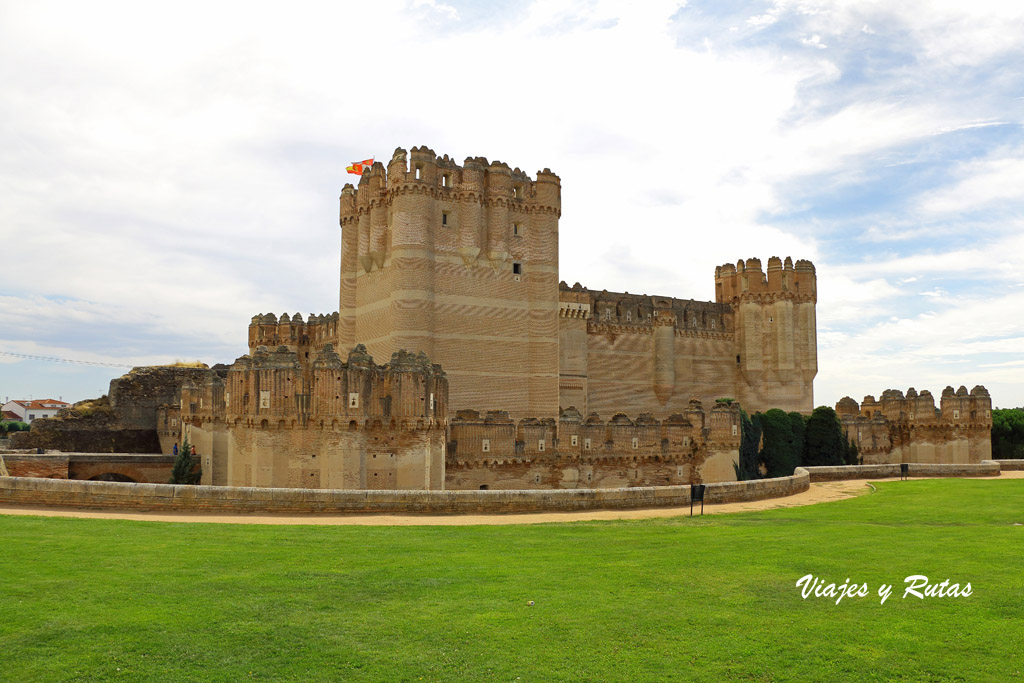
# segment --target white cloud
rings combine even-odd
[[[961,164],[958,170],[959,179],[954,185],[937,189],[920,198],[919,202],[920,210],[930,214],[946,214],[973,211],[986,208],[996,203],[1011,203],[1018,207],[1024,204],[1024,147],[1007,152],[1000,151],[1000,155]]]
[[[938,88],[926,96],[905,91],[905,83],[933,82],[935,65],[971,65],[1018,50],[1021,11],[974,3],[779,2],[716,25],[692,45],[678,43],[669,20],[682,3],[534,2],[466,28],[454,6],[435,0],[349,4],[313,3],[288,8],[262,3],[25,3],[5,5],[0,30],[0,205],[5,206],[3,232],[18,238],[20,258],[4,261],[5,293],[21,309],[0,313],[0,328],[55,331],[44,355],[73,354],[92,324],[138,325],[154,337],[152,357],[172,357],[182,329],[242,352],[249,315],[267,310],[328,312],[337,306],[337,197],[349,161],[423,143],[454,157],[488,155],[532,172],[548,166],[563,177],[560,277],[593,287],[710,299],[714,265],[752,256],[821,259],[816,233],[771,222],[793,206],[791,182],[819,175],[858,180],[871,172],[867,162],[908,144],[1007,119]],[[849,326],[885,317],[892,302],[930,298],[903,295],[912,278],[946,274],[1024,283],[1021,237],[1007,237],[1011,223],[986,227],[985,235],[1004,235],[954,250],[936,244],[932,219],[1011,201],[1022,178],[1019,150],[963,166],[956,185],[915,200],[923,218],[883,215],[860,234],[912,246],[899,258],[880,253],[870,263],[819,262],[822,322],[830,345],[861,335]],[[900,32],[923,61],[873,75],[850,102],[831,89],[845,77],[840,52],[856,40],[883,40]],[[855,357],[864,377],[876,376],[891,352],[869,340]],[[772,44],[743,45],[743,36],[781,30],[791,18],[791,32]],[[930,329],[927,318],[901,309],[900,315]],[[746,27],[735,40],[724,38],[730,24]],[[816,50],[801,48],[799,36],[812,40]],[[957,290],[943,285],[957,307]]]

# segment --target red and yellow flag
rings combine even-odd
[[[346,167],[346,171],[351,174],[362,175],[368,173],[374,162],[374,158],[370,158],[359,162],[353,162],[351,166]]]

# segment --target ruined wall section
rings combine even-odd
[[[943,390],[938,409],[932,394],[925,389],[919,393],[912,387],[905,394],[901,390],[887,389],[878,401],[868,395],[861,404],[846,396],[835,405],[844,431],[857,444],[864,464],[919,463],[975,464],[991,458],[991,399],[986,388],[979,385],[969,392],[963,385],[956,391],[949,385]]]
[[[187,384],[182,388],[181,419],[184,431],[202,457],[203,483],[217,485],[304,488],[441,489],[444,485],[444,460],[448,387],[445,374],[423,354],[396,352],[388,363],[379,366],[360,344],[342,361],[329,343],[309,356],[283,345],[272,351],[261,345],[254,354],[241,357],[229,368],[224,379],[212,377],[202,384]]]
[[[816,272],[811,261],[784,259],[772,256],[768,261],[767,273],[763,271],[760,259],[753,258],[715,268],[716,302],[730,304],[734,312],[735,326],[733,357],[737,372],[736,397],[752,410],[780,409],[808,414],[813,410],[813,380],[817,372],[816,329]]]
[[[691,397],[709,403],[720,397],[733,397],[735,393],[736,369],[730,359],[733,343],[733,310],[726,304],[603,291],[593,292],[576,283],[571,289],[563,282],[560,287],[560,401],[562,406],[575,405],[585,412],[612,414],[616,412],[638,413],[648,412],[659,418],[686,410]]]
[[[446,469],[448,489],[610,488],[628,486],[659,486],[736,480],[734,464],[738,462],[740,410],[738,405],[717,404],[707,413],[699,400],[691,400],[684,412],[659,421],[650,414],[641,414],[634,420],[620,413],[605,421],[594,412],[585,418],[574,407],[562,411],[559,420],[528,418],[514,422],[504,410],[481,413],[471,410],[459,411],[451,422]]]
[[[223,371],[223,366],[207,367],[141,366],[120,377],[111,380],[108,396],[80,402],[59,412],[56,416],[35,421],[31,431],[13,434],[12,446],[16,448],[40,448],[65,452],[130,453],[145,454],[170,453],[174,440],[163,427],[169,420],[168,411],[178,404],[182,383],[202,381]]]
[[[557,224],[560,213],[560,180],[546,168],[533,178],[499,161],[489,162],[481,157],[467,158],[462,166],[421,146],[407,152],[398,148],[386,168],[377,162],[355,188],[347,184],[341,195],[342,262],[338,339],[343,348],[362,342],[373,355],[386,357],[400,348],[424,352],[443,366],[451,379],[451,408],[506,409],[515,417],[530,415],[556,417],[558,409],[558,353]]]

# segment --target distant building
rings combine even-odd
[[[10,400],[0,408],[3,412],[3,420],[13,420],[20,421],[30,424],[36,419],[54,416],[62,409],[72,404],[54,399],[41,399],[39,400]]]

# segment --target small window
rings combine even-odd
[[[913,412],[912,411],[909,415],[909,419],[912,420],[913,420],[915,416]]]
[[[441,221],[443,226],[447,226],[449,224],[448,221],[449,216],[448,212],[442,212],[442,221]]]
[[[953,414],[954,419],[959,419],[960,415],[960,414],[959,410],[955,410],[954,409]]]
[[[260,409],[270,409],[270,391],[260,391]]]
[[[522,198],[522,186],[518,185],[513,186],[513,194],[514,198],[518,199]]]
[[[523,233],[521,224],[517,223],[513,223],[513,235],[517,237],[521,237]]]
[[[773,316],[770,316],[769,319],[769,323],[773,323]]]
[[[591,438],[586,438],[584,441],[584,449],[587,450],[591,450]]]
[[[578,436],[576,435],[572,435],[571,438],[571,445],[574,446],[578,446]]]
[[[738,354],[736,357],[736,364],[739,366],[741,363],[741,356]]]
[[[443,174],[442,177],[442,186],[445,187],[450,187],[450,178],[449,174]]]
[[[486,452],[484,453],[490,452],[490,443],[489,439],[483,439],[482,442],[482,452]]]
[[[541,438],[538,442],[538,451],[543,452],[545,449],[545,440]]]
[[[513,274],[517,275],[521,275],[522,273],[522,264],[518,262],[514,262],[513,265]]]
[[[429,398],[429,406],[431,411],[435,410],[435,398],[433,393],[430,393]]]
[[[626,314],[626,321],[629,322],[632,320],[631,311],[627,311]]]
[[[633,437],[632,440],[632,448],[634,449],[638,449],[639,447],[639,441],[637,437]]]
[[[417,180],[421,179],[422,171],[422,166],[418,165],[415,168],[415,179]]]
[[[348,404],[349,408],[358,409],[359,407],[359,394],[356,392],[350,392],[349,395],[349,400]]]
[[[690,437],[683,437],[682,444],[683,442],[683,446],[689,446],[690,444]]]
[[[738,429],[737,425],[733,424],[732,427],[732,436],[737,436],[738,432]]]

